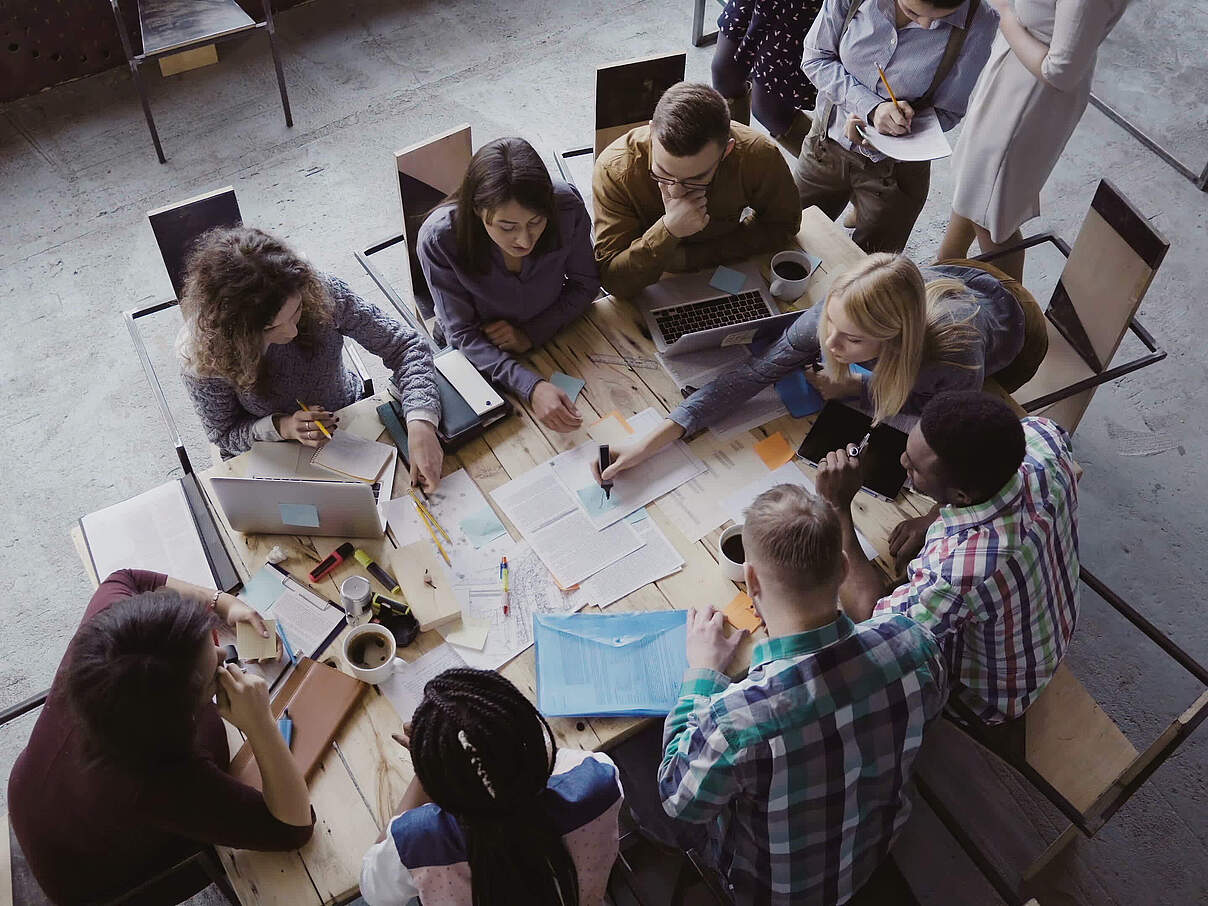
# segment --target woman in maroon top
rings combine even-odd
[[[214,630],[220,620],[231,626],[245,621],[265,632],[260,616],[236,598],[147,571],[121,570],[106,578],[94,595],[56,675],[45,706],[11,774],[8,791],[11,824],[29,866],[46,895],[58,905],[104,901],[155,876],[206,843],[261,850],[293,850],[303,845],[312,834],[314,817],[305,783],[270,714],[265,681],[224,663]],[[246,734],[263,776],[263,794],[227,774],[230,758],[223,716]],[[185,879],[187,888],[157,891],[156,902],[176,902],[199,888],[198,879]]]

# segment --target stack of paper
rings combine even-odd
[[[572,596],[579,606],[593,605],[602,608],[649,584],[680,570],[685,563],[653,519],[642,509],[626,518],[635,528],[643,544],[641,548],[583,581]]]
[[[747,432],[723,440],[707,432],[690,442],[688,447],[708,466],[705,471],[658,501],[658,508],[688,540],[697,541],[729,519],[728,513],[722,506],[722,502],[731,491],[766,475],[768,470],[755,451],[755,441]]]

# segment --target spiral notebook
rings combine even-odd
[[[343,476],[370,483],[376,480],[391,457],[393,450],[391,446],[367,440],[344,431],[337,431],[331,439],[314,453],[309,462]]]

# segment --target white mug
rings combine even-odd
[[[804,294],[807,282],[814,269],[814,264],[809,255],[803,251],[794,249],[779,252],[771,258],[772,281],[769,290],[772,296],[783,301],[794,301]],[[800,266],[805,272],[805,276],[798,279],[787,279],[778,275],[776,271],[777,264],[786,262],[792,263]]]
[[[719,565],[725,577],[736,582],[745,582],[744,562],[738,562],[732,559],[726,554],[725,549],[728,540],[736,536],[741,540],[743,525],[739,523],[724,530],[719,541],[718,554]]]
[[[389,677],[394,670],[397,647],[396,641],[390,632],[380,624],[366,623],[352,629],[345,635],[342,648],[344,658],[354,676],[363,681],[372,684],[380,683]],[[365,636],[372,636],[381,643],[381,653],[385,653],[385,659],[379,666],[367,667],[358,665],[350,655],[350,649],[356,641]],[[366,639],[365,642],[373,642],[373,639]]]

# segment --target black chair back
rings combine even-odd
[[[179,300],[183,287],[187,258],[198,238],[210,229],[240,225],[242,220],[234,189],[230,186],[152,211],[147,215],[177,299]]]

